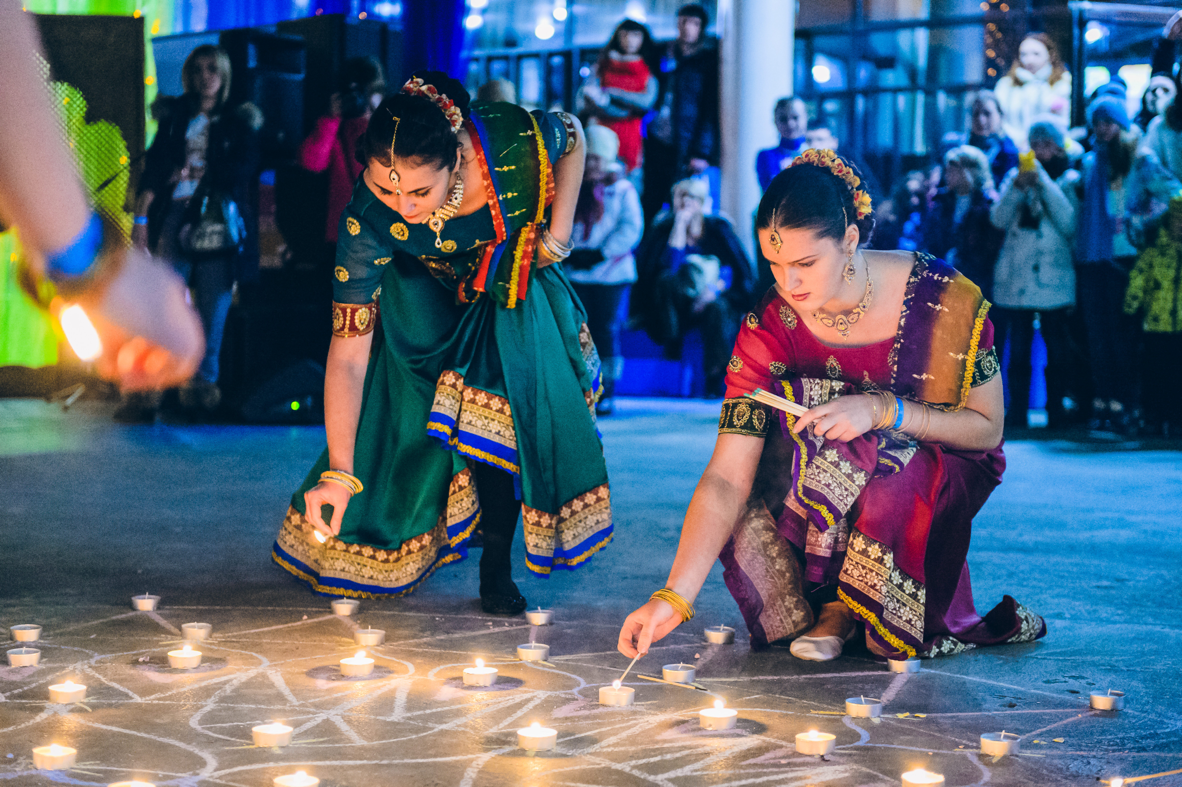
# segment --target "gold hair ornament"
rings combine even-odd
[[[857,188],[861,183],[860,179],[854,172],[834,151],[827,149],[809,149],[796,157],[789,166],[796,166],[803,163],[812,164],[816,166],[826,168],[844,181],[851,192],[858,219],[863,219],[872,212],[872,203],[869,194],[864,190]]]
[[[395,126],[390,145],[390,167],[389,178],[395,188],[394,194],[401,196],[400,181],[400,177],[397,171],[394,167],[394,150],[397,132],[400,122],[400,118],[393,116],[391,111],[391,116],[395,123]]]

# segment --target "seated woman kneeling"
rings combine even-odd
[[[723,561],[727,585],[739,605],[756,648],[791,640],[791,653],[806,660],[829,660],[865,625],[867,647],[888,659],[953,654],[977,646],[1030,641],[1046,635],[1045,622],[1008,596],[983,618],[975,612],[966,560],[973,518],[1000,481],[1006,463],[1002,449],[1003,397],[991,325],[980,289],[957,271],[929,255],[858,249],[872,227],[869,202],[850,166],[830,151],[808,151],[774,179],[759,206],[756,223],[761,247],[777,282],[743,323],[728,370],[726,396],[715,450],[690,504],[666,588],[625,620],[618,647],[628,657],[644,651],[693,614],[691,605],[717,557]],[[810,409],[798,417],[743,397],[762,388]]]

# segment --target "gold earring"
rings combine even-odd
[[[854,281],[856,274],[856,270],[853,263],[853,258],[854,252],[851,250],[845,267],[843,271],[843,278],[847,283],[851,283]]]

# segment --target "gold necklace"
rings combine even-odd
[[[441,232],[444,227],[445,222],[454,216],[462,203],[464,191],[464,186],[462,178],[458,177],[446,203],[433,211],[427,222],[430,229],[436,233],[435,247],[447,251],[454,250],[454,242],[450,241],[446,243],[453,248],[447,250],[441,236]]]
[[[843,338],[848,336],[853,325],[857,323],[870,307],[872,300],[872,281],[867,267],[867,280],[865,292],[861,301],[848,313],[840,312],[833,317],[828,316],[819,310],[812,313],[813,318],[823,326],[836,329]]]

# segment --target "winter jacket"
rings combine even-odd
[[[1136,151],[1128,176],[1110,182],[1106,197],[1109,215],[1123,220],[1124,230],[1113,236],[1113,258],[1134,258],[1156,232],[1169,201],[1182,187],[1182,183],[1161,165],[1156,155],[1143,146]],[[1096,153],[1093,149],[1082,158],[1081,177],[1077,184],[1077,192],[1081,206],[1086,197],[1085,188],[1096,162]],[[1108,261],[1088,259],[1077,249],[1076,264],[1088,264]]]
[[[367,129],[368,119],[364,116],[348,119],[326,116],[319,119],[315,129],[302,143],[299,153],[300,166],[312,172],[328,172],[327,220],[325,238],[328,243],[336,243],[341,214],[351,198],[355,181],[364,168],[356,159],[354,154],[360,137]]]
[[[656,104],[657,116],[648,126],[648,136],[675,148],[679,170],[693,158],[702,158],[717,167],[720,157],[719,118],[719,58],[717,49],[706,41],[690,55],[683,55],[677,43],[672,41],[662,64],[663,71],[661,89]]]
[[[1142,314],[1144,318],[1144,331],[1152,333],[1182,333],[1182,244],[1171,239],[1167,231],[1161,229],[1156,244],[1140,255],[1130,277],[1124,307],[1126,313],[1132,315]],[[1168,363],[1176,363],[1178,359],[1167,359]]]
[[[929,211],[925,218],[922,233],[926,251],[948,262],[979,286],[986,295],[990,298],[992,276],[1004,234],[991,223],[990,214],[995,198],[995,193],[978,190],[972,193],[969,209],[958,223],[955,219],[957,195],[948,189],[941,189],[937,194]]]
[[[1182,131],[1173,130],[1163,116],[1159,115],[1150,122],[1142,146],[1154,154],[1159,162],[1176,178],[1182,181]]]
[[[1081,175],[1070,168],[1055,180],[1038,164],[1038,185],[1026,190],[1014,185],[1019,173],[1016,169],[1008,175],[990,212],[992,224],[1006,233],[994,273],[993,302],[1003,308],[1035,310],[1063,308],[1075,303],[1075,275],[1072,254],[1076,207],[1076,185]]]
[[[569,280],[584,284],[619,284],[636,282],[637,273],[633,250],[640,241],[644,223],[642,210],[636,189],[628,179],[622,177],[613,183],[602,187],[604,212],[600,220],[588,228],[581,222],[575,222],[570,241],[577,250],[594,250],[600,253],[603,260],[589,268],[575,268],[568,264],[564,266]]]
[[[1069,118],[1072,84],[1071,74],[1065,71],[1053,85],[1047,82],[1052,72],[1052,66],[1048,64],[1035,74],[1023,68],[1016,69],[1013,75],[1006,75],[999,80],[994,89],[1003,113],[1003,129],[1021,151],[1029,148],[1028,133],[1031,125],[1040,115],[1051,114],[1059,116],[1066,126]]]

